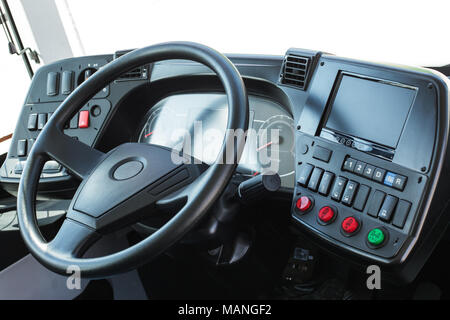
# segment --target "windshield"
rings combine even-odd
[[[110,53],[120,49],[136,48],[156,43],[177,40],[184,40],[200,42],[226,53],[255,53],[282,55],[290,46],[323,51],[347,57],[369,60],[426,66],[444,65],[450,63],[450,46],[447,39],[448,23],[448,1],[422,0],[393,1],[389,0],[379,0],[369,5],[364,1],[357,0],[347,1],[324,0],[318,1],[281,0],[271,1],[262,0],[256,1],[228,0],[224,1],[200,0],[129,0],[122,2],[103,0],[87,1],[67,0],[57,2],[65,28],[69,31],[70,41],[76,55]]]
[[[162,42],[180,40],[200,42],[225,53],[240,53],[282,55],[291,47],[318,50],[357,59],[421,66],[441,66],[450,63],[450,44],[446,32],[448,28],[447,0],[407,1],[379,0],[370,6],[366,2],[358,0],[323,0],[319,1],[289,0],[228,0],[224,1],[202,0],[131,0],[123,1],[97,0],[53,0],[46,1],[23,0],[9,2],[25,47],[31,47],[39,52],[40,64],[30,61],[35,72],[41,65],[74,56],[110,54],[118,50],[137,48]],[[20,56],[9,54],[6,38],[2,35],[0,57],[2,61],[2,73],[0,83],[4,89],[14,83],[14,90],[6,89],[2,96],[5,110],[0,121],[0,137],[12,132],[30,81]]]

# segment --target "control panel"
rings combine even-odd
[[[17,183],[20,178],[26,163],[27,157],[36,139],[60,104],[83,82],[100,68],[112,59],[108,56],[96,56],[92,57],[68,59],[40,68],[34,76],[15,130],[8,156],[0,169],[0,181],[8,183]],[[111,110],[111,103],[107,98],[110,94],[110,84],[97,93],[65,126],[64,130],[65,134],[86,144],[92,146],[95,142],[103,125]],[[41,181],[69,178],[68,172],[56,161],[50,159],[44,166],[41,176]]]
[[[58,103],[44,103],[26,106],[22,113],[19,125],[23,130],[16,130],[15,138],[9,154],[0,171],[0,176],[6,178],[20,178],[23,169],[26,163],[26,159],[38,135],[59,105]],[[111,108],[110,102],[105,99],[98,99],[89,101],[66,125],[64,131],[65,134],[88,145],[93,145],[98,132]],[[68,174],[56,161],[51,160],[45,164],[42,173],[41,178],[61,177]]]
[[[122,51],[112,55],[91,56],[66,59],[44,66],[38,70],[34,76],[15,130],[7,158],[0,169],[0,181],[7,190],[14,194],[26,163],[27,158],[35,141],[55,111],[66,98],[80,85],[106,64],[129,51]],[[72,119],[65,124],[64,133],[69,136],[91,146],[95,146],[104,125],[111,114],[113,108],[117,103],[130,89],[149,79],[150,65],[145,65],[120,75],[115,81],[109,84],[102,89],[74,115]],[[44,166],[41,176],[41,188],[47,182],[53,185],[47,188],[50,193],[55,188],[64,192],[65,188],[72,189],[72,184],[68,183],[72,176],[56,161],[50,160]],[[54,185],[54,182],[61,182],[61,185]]]
[[[296,184],[292,208],[293,217],[302,224],[328,240],[384,258],[393,258],[403,245],[412,231],[417,214],[417,204],[421,197],[428,178],[424,175],[378,158],[368,154],[364,154],[343,145],[337,145],[322,138],[297,133],[297,150],[301,150],[297,156]]]
[[[447,194],[443,194],[446,179],[441,179],[448,137],[448,91],[445,77],[426,70],[376,64],[323,55],[317,65],[308,90],[309,94],[296,121],[296,184],[292,201],[291,213],[296,226],[305,231],[321,244],[339,254],[344,253],[359,263],[361,259],[389,265],[401,276],[412,280],[431,251],[424,243],[437,242],[442,233],[431,231],[448,223],[443,221]]]

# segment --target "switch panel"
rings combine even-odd
[[[406,185],[407,177],[394,172],[388,171],[386,169],[374,166],[373,165],[350,157],[346,157],[343,164],[343,170],[347,171],[366,178],[373,181],[378,182],[390,187],[403,191]]]
[[[353,153],[349,154],[345,145],[338,149],[335,145],[327,163],[328,157],[321,156],[321,148],[332,151],[332,145],[328,145],[318,138],[314,138],[298,133],[301,138],[306,136],[305,140],[301,140],[301,145],[313,145],[313,150],[304,152],[298,152],[296,161],[301,164],[296,167],[296,184],[293,201],[292,214],[296,221],[315,232],[320,231],[321,234],[331,238],[334,245],[341,242],[358,249],[382,257],[393,257],[399,250],[409,235],[411,230],[415,211],[417,207],[412,199],[420,199],[420,194],[425,186],[424,182],[418,184],[406,183],[410,180],[417,181],[424,181],[424,176],[391,164],[386,161],[369,156]],[[307,197],[312,205],[302,212],[296,207],[295,201],[299,202],[302,197]]]

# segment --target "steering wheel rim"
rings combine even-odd
[[[78,266],[83,277],[104,277],[131,270],[148,261],[167,249],[185,235],[205,214],[227,185],[237,165],[246,139],[236,139],[234,132],[248,129],[248,98],[244,83],[237,69],[225,56],[206,46],[189,42],[169,42],[135,50],[111,62],[99,70],[74,91],[56,110],[36,140],[30,153],[19,184],[17,206],[18,221],[22,238],[33,256],[47,268],[61,274],[66,274],[68,266]],[[81,256],[96,239],[93,235],[87,233],[94,229],[93,234],[97,234],[96,225],[89,224],[82,226],[86,220],[79,219],[71,220],[69,213],[56,237],[47,243],[37,226],[35,200],[39,178],[45,161],[55,159],[83,181],[76,196],[105,162],[111,157],[110,153],[104,154],[63,134],[64,125],[100,90],[123,73],[145,64],[170,59],[192,60],[204,64],[215,72],[221,80],[228,98],[228,121],[225,139],[216,162],[188,187],[192,195],[178,213],[157,231],[140,242],[124,250],[101,257],[93,258],[81,258]],[[134,145],[123,147],[125,153],[132,149],[141,148]],[[234,146],[231,150],[232,161],[230,162],[230,143]],[[87,236],[81,240],[72,238]],[[75,248],[64,248],[69,245]],[[53,141],[52,146],[47,143]]]

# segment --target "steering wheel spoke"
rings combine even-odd
[[[43,146],[43,152],[47,154],[49,157],[58,162],[78,178],[82,180],[86,178],[92,171],[102,160],[105,154],[93,148],[74,138],[67,136],[56,128],[52,130],[47,131],[47,136],[51,136],[51,142]]]
[[[157,208],[164,211],[168,210],[177,209],[179,210],[181,208],[186,204],[189,199],[189,195],[194,191],[195,185],[194,183],[186,186],[167,195],[158,199],[155,203]]]
[[[93,229],[87,226],[86,225],[70,219],[65,219],[59,231],[52,241],[47,244],[47,249],[60,255],[65,257],[78,258],[82,256],[91,245],[101,238],[100,234]]]

